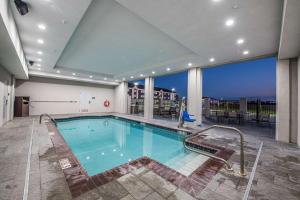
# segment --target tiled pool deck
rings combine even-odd
[[[29,188],[28,199],[72,199],[72,192],[69,187],[68,182],[63,171],[57,162],[66,151],[56,152],[45,124],[38,125],[38,118],[18,118],[6,124],[0,131],[0,199],[22,199],[24,187],[27,156],[31,133],[33,128],[33,139],[31,159],[31,167],[29,179]],[[199,180],[205,183],[199,188],[195,187],[191,189],[190,184],[175,172],[173,178],[166,171],[164,166],[147,158],[143,158],[124,167],[123,171],[119,171],[117,176],[113,173],[104,180],[105,184],[96,185],[88,191],[80,195],[76,199],[171,199],[242,199],[249,177],[242,178],[226,171],[225,169],[215,170],[216,175],[207,177],[205,175]],[[252,170],[260,142],[265,142],[254,179],[249,199],[300,199],[300,150],[296,146],[275,142],[270,136],[273,130],[263,128],[247,127],[241,127],[245,135],[245,149],[246,167],[249,174]],[[201,138],[201,142],[217,146],[221,146],[225,149],[232,149],[236,152],[229,159],[237,172],[239,168],[239,139],[230,135],[227,131],[211,130],[206,138]],[[158,120],[152,120],[149,122],[164,126],[174,127],[177,123]],[[187,182],[183,184],[174,183],[176,179]],[[124,116],[141,121],[140,117]],[[74,182],[74,186],[81,185],[79,180]],[[33,119],[35,120],[34,127],[32,123]],[[110,181],[106,180],[111,177]]]

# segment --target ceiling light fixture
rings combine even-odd
[[[44,53],[42,51],[38,51],[37,54],[42,55]]]
[[[173,88],[171,89],[173,93],[176,89],[174,88]]]
[[[229,27],[233,26],[235,23],[234,19],[230,18],[231,19],[227,19],[225,23],[226,26]]]
[[[144,77],[144,74],[140,74],[140,77]]]
[[[91,76],[90,74],[89,78],[93,78],[92,74]]]
[[[56,73],[60,73],[60,70],[57,70]]]
[[[41,64],[35,64],[39,67],[41,67]]]
[[[41,70],[40,66],[38,69],[39,70]]]
[[[248,55],[250,53],[248,52],[250,51],[246,50],[244,52],[243,50],[243,55]]]
[[[42,59],[40,58],[38,58],[37,61],[42,62]]]
[[[193,64],[190,62],[188,64],[189,67],[192,67]]]
[[[107,79],[105,76],[104,78],[105,82]]]
[[[119,80],[115,80],[115,82],[119,82]]]
[[[220,2],[222,0],[211,0],[214,2]]]
[[[135,78],[133,77],[135,76],[130,76],[131,79]]]
[[[244,39],[241,38],[237,40],[237,44],[243,44],[244,43]]]
[[[140,84],[137,82],[135,82],[134,85],[137,86]]]
[[[38,24],[38,28],[41,30],[46,30],[46,26],[43,24]]]
[[[171,69],[170,68],[166,68],[166,71],[170,71]]]
[[[127,79],[124,77],[121,79],[124,81]]]
[[[40,44],[44,44],[44,40],[40,39],[39,39],[36,41]]]
[[[73,76],[76,76],[76,73],[72,73]]]
[[[153,71],[152,70],[152,74],[155,74],[157,72]]]
[[[210,58],[209,60],[210,62],[214,62],[215,60],[215,58]]]

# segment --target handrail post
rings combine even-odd
[[[245,168],[244,151],[244,136],[242,132],[238,129],[234,127],[225,126],[217,125],[213,125],[209,127],[201,130],[196,133],[193,134],[185,138],[184,141],[185,142],[189,139],[193,138],[197,136],[201,133],[205,132],[211,129],[218,128],[224,129],[231,130],[238,133],[240,136],[240,175],[242,176],[246,176]],[[210,157],[215,158],[215,155],[214,157],[210,156]],[[226,160],[226,164],[227,166],[227,162]]]

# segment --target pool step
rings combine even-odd
[[[209,158],[192,152],[188,154],[183,153],[175,157],[166,163],[166,165],[172,168],[186,176],[188,176],[199,167]]]

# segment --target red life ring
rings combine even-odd
[[[109,107],[110,106],[110,102],[107,100],[104,101],[104,106],[107,107]]]

